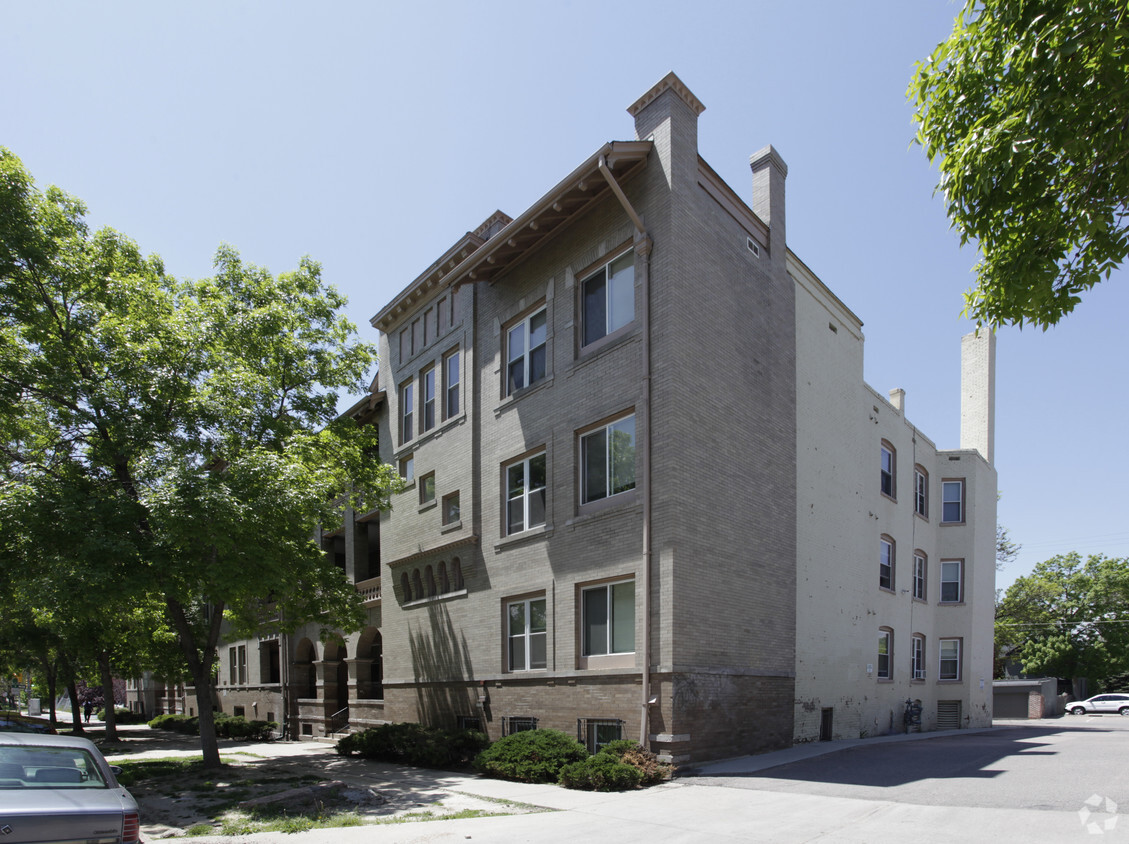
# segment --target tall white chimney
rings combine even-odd
[[[961,449],[977,449],[989,464],[993,464],[994,456],[996,335],[989,328],[983,326],[977,331],[964,336],[961,343],[961,424],[960,445]]]

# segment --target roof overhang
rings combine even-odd
[[[653,141],[613,141],[604,145],[527,210],[488,239],[474,233],[469,233],[371,319],[371,325],[385,333],[411,313],[419,303],[439,289],[471,282],[492,281],[553,234],[558,229],[610,193],[608,182],[599,171],[601,160],[620,182],[643,164],[653,147]]]

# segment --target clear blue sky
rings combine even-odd
[[[914,64],[947,36],[959,6],[945,0],[879,0],[865,5],[813,0],[625,4],[578,0],[466,3],[302,2],[92,3],[4,0],[0,54],[0,141],[21,157],[41,186],[56,184],[88,202],[91,221],[121,229],[180,276],[205,277],[218,243],[232,242],[247,260],[283,272],[307,254],[322,262],[327,279],[349,295],[351,316],[366,338],[376,339],[368,319],[460,236],[498,209],[516,216],[607,140],[633,137],[627,106],[672,69],[708,107],[699,124],[701,154],[746,200],[750,197],[749,154],[771,142],[788,162],[788,244],[866,324],[866,380],[881,393],[904,387],[908,417],[943,449],[959,446],[959,337],[972,328],[959,317],[976,252],[960,246],[933,191],[937,176],[916,146],[905,92]],[[1078,310],[1053,331],[1003,329],[999,335],[996,439],[1001,521],[1024,547],[1019,559],[997,577],[1002,586],[1051,555],[1068,551],[1129,556],[1129,532],[1124,511],[1127,334],[1129,295],[1123,271],[1088,296]]]

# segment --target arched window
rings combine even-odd
[[[412,583],[413,593],[416,597],[417,600],[423,598],[426,594],[423,589],[420,571],[417,567],[412,574]]]
[[[401,585],[403,593],[403,598],[404,602],[408,602],[412,600],[412,591],[409,582],[408,574],[405,572],[401,574]]]
[[[895,544],[893,538],[887,535],[882,535],[880,539],[880,573],[879,584],[882,589],[891,590],[895,589]]]
[[[896,452],[892,444],[882,439],[880,447],[880,491],[891,498],[896,498]]]
[[[433,597],[436,593],[432,565],[426,565],[424,572],[424,579],[425,595],[428,597]]]
[[[464,588],[464,584],[460,561],[458,557],[452,558],[452,572],[453,586],[455,590],[460,590]]]
[[[446,562],[441,560],[438,566],[438,587],[440,593],[446,593],[451,591]]]

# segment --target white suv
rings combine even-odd
[[[1066,706],[1067,712],[1077,715],[1089,713],[1117,713],[1123,715],[1129,715],[1129,694],[1119,693],[1098,695],[1082,701],[1069,702]]]

